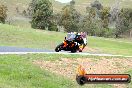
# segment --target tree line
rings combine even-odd
[[[64,29],[65,32],[74,32],[72,31],[81,32],[79,31],[86,32],[91,36],[108,37],[117,37],[115,38],[124,37],[124,35],[126,35],[131,37],[132,35],[132,9],[130,8],[120,8],[118,3],[110,7],[106,7],[101,4],[98,0],[95,0],[89,7],[89,4],[86,8],[86,10],[85,14],[82,14],[77,11],[75,7],[76,3],[74,0],[73,0],[68,4],[63,7],[59,13],[53,11],[53,7],[52,3],[48,0],[32,0],[27,10],[26,11],[28,15],[32,20],[30,23],[31,23],[31,27],[35,29],[39,29],[53,31],[59,31],[59,27],[65,28]],[[6,16],[3,15],[3,18],[7,17]],[[0,14],[0,20],[2,19]]]

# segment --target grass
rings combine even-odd
[[[44,69],[39,68],[39,67],[34,65],[32,62],[35,60],[45,60],[52,61],[57,60],[63,58],[74,58],[72,59],[80,58],[84,58],[88,57],[95,58],[92,56],[86,56],[68,55],[61,55],[49,54],[51,55],[45,54],[30,54],[26,55],[1,55],[0,58],[0,88],[113,88],[113,85],[103,84],[94,85],[92,84],[81,86],[78,85],[75,80],[71,80],[63,76],[55,74]],[[130,70],[126,70],[126,73],[132,74],[132,71]],[[131,87],[132,87],[132,84],[128,85]],[[102,57],[96,57],[98,59]]]
[[[130,69],[124,73],[129,74],[132,76],[132,69]],[[132,88],[132,79],[130,85],[129,83],[129,88]]]
[[[35,48],[50,49],[54,50],[55,46],[62,42],[66,34],[65,33],[57,32],[51,32],[43,30],[37,30],[29,28],[22,28],[14,26],[0,24],[0,45],[3,46],[16,46],[20,47]],[[89,35],[88,40],[88,47],[95,49],[97,49],[101,51],[101,53],[115,54],[128,55],[132,55],[132,42],[126,39],[127,40],[123,39],[102,38],[96,37],[90,37]],[[89,52],[88,50],[87,52]],[[92,53],[91,51],[90,53]],[[100,53],[99,51],[98,53]]]
[[[31,28],[31,23],[30,25],[29,21],[25,20],[17,20],[13,21],[9,24],[16,26],[24,28]]]
[[[24,57],[17,55],[9,55],[5,56],[0,56],[0,88],[68,88],[72,87],[72,82],[66,78],[62,77],[63,76],[56,75],[45,70],[42,70],[38,67],[33,65],[31,61],[25,57]]]
[[[1,23],[0,28],[0,40],[1,44],[0,45],[16,46],[23,47],[38,48],[42,48],[53,49],[56,45],[57,44],[62,41],[64,37],[63,33],[56,32],[55,34],[55,32],[51,32],[39,30],[32,29],[28,28],[30,29],[25,29],[13,26],[6,25],[2,25]]]
[[[42,30],[38,30],[29,28],[24,28],[8,25],[6,25],[0,24],[0,45],[3,46],[15,46],[20,47],[35,48],[52,49],[53,51],[56,46],[57,45],[62,42],[66,34],[64,33],[58,32],[54,32]],[[88,47],[95,49],[99,49],[101,53],[120,54],[123,55],[132,55],[132,42],[126,39],[117,39],[107,38],[93,37],[89,36],[88,39]],[[87,52],[89,52],[88,50]]]
[[[37,66],[36,66],[32,64],[33,60],[39,60],[37,59],[46,60],[56,60],[63,57],[73,58],[73,59],[81,57],[84,58],[84,56],[78,56],[78,57],[74,55],[73,56],[65,55],[57,55],[37,54],[31,55],[32,54],[28,55],[1,55],[0,58],[0,88],[112,88],[112,85],[103,84],[101,85],[92,85],[79,86],[74,79],[73,81],[65,77],[55,74],[44,69],[43,70]],[[130,71],[129,73],[131,73]]]
[[[89,37],[89,47],[92,47],[97,49],[101,49],[103,52],[108,53],[114,54],[118,54],[121,55],[119,54],[126,55],[132,55],[132,43],[131,42],[129,43],[123,40],[120,42],[120,40],[116,39],[108,39],[96,37]]]

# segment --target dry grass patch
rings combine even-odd
[[[103,57],[101,59],[89,58],[79,58],[75,59],[71,58],[63,58],[59,60],[54,61],[50,61],[38,60],[33,61],[34,64],[40,66],[41,68],[57,74],[61,75],[65,77],[67,77],[73,80],[75,80],[76,75],[78,66],[81,65],[84,67],[88,74],[121,74],[130,69],[132,69],[132,59],[126,59],[128,58],[123,59],[117,58],[107,59]],[[126,88],[129,86],[126,84],[127,85],[123,84],[115,84],[114,83],[113,88]]]
[[[39,66],[44,69],[48,70],[54,73],[58,74],[74,79],[77,72],[77,67],[80,65],[82,65],[86,70],[88,74],[119,74],[123,73],[128,69],[132,69],[132,60],[130,59],[121,59],[117,58],[107,59],[102,57],[102,59],[93,60],[95,59],[93,58],[79,58],[75,59],[65,58],[59,59],[61,60],[51,61],[37,60],[33,61],[33,63]]]

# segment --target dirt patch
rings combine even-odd
[[[43,69],[45,69],[54,73],[62,75],[71,79],[75,80],[75,78],[77,71],[78,66],[81,65],[84,67],[88,74],[117,74],[121,73],[120,74],[124,72],[128,69],[132,69],[132,60],[128,59],[121,59],[117,58],[109,59],[104,58],[100,59],[96,59],[96,60],[93,58],[81,58],[73,59],[65,58],[60,59],[62,60],[51,61],[47,61],[37,60],[33,61],[33,63],[39,66]],[[115,88],[120,88],[124,88],[125,85],[122,85],[122,87],[120,85],[118,86],[119,85],[114,85]]]
[[[41,67],[42,68],[43,68],[56,73],[59,74],[70,77],[70,78],[72,77],[73,78],[77,72],[77,69],[79,65],[82,65],[84,67],[88,74],[113,74],[113,73],[115,74],[122,73],[128,69],[129,67],[129,69],[132,68],[132,60],[128,59],[117,59],[119,58],[107,59],[103,58],[99,60],[93,60],[93,58],[85,58],[81,59],[83,58],[72,59],[62,58],[61,60],[51,61],[44,61],[40,60],[42,61],[39,60],[33,61],[33,63]]]

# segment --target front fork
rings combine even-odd
[[[67,42],[65,41],[63,41],[63,45],[64,43],[63,48],[65,48],[67,47]]]

